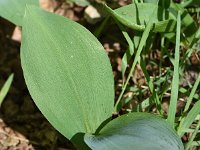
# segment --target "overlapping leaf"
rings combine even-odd
[[[157,32],[174,32],[175,30],[176,22],[173,18],[169,13],[168,11],[163,8],[162,8],[157,5],[150,3],[140,3],[136,4],[132,4],[125,6],[122,7],[115,10],[113,10],[107,6],[106,7],[109,13],[120,22],[126,26],[131,28],[135,30],[143,31],[145,28],[145,26],[148,22],[150,18],[153,19],[154,26],[152,31]],[[164,14],[168,14],[168,18],[166,18],[162,15]]]
[[[130,114],[122,116],[108,123],[100,132],[95,135],[87,134],[85,136],[85,142],[94,150],[134,150],[148,150],[146,149],[153,150],[184,150],[183,145],[181,141],[173,129],[169,125],[166,121],[160,118],[150,114],[144,113],[130,113]]]
[[[25,80],[31,95],[39,109],[52,124],[52,125],[68,138],[71,139],[75,133],[81,132],[94,133],[101,123],[111,116],[113,110],[114,94],[113,78],[110,63],[104,49],[95,37],[90,32],[80,25],[63,17],[43,11],[36,7],[32,6],[27,6],[23,24],[21,54],[22,67],[23,69]]]
[[[0,0],[0,16],[19,26],[23,25],[22,24],[22,20],[24,15],[26,5],[29,4],[34,5],[38,5],[38,0]]]

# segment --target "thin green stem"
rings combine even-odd
[[[122,90],[116,102],[114,109],[115,113],[118,112],[118,106],[126,89],[127,86],[132,75],[136,65],[140,58],[140,55],[144,46],[149,35],[150,31],[152,27],[152,19],[150,19],[150,20],[147,25],[147,26],[144,31],[142,35],[142,37],[137,51],[136,54],[135,58],[130,71],[128,75],[127,79],[123,87],[122,86]]]

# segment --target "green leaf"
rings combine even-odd
[[[152,19],[150,19],[143,33],[142,34],[142,35],[139,45],[138,44],[138,49],[135,55],[135,58],[133,62],[130,70],[126,81],[123,85],[122,90],[115,104],[115,112],[118,112],[120,108],[119,107],[120,102],[123,95],[125,91],[130,79],[133,74],[133,72],[135,68],[136,65],[140,59],[140,55],[142,51],[144,46],[145,46],[146,42],[151,30],[152,24]]]
[[[186,103],[183,113],[186,113],[188,111],[194,97],[196,91],[200,82],[200,72],[199,74],[192,89]]]
[[[138,45],[134,45],[134,43],[133,43],[131,38],[124,27],[118,22],[116,22],[122,32],[122,33],[128,44],[128,48],[124,55],[123,55],[121,68],[122,70],[122,76],[123,86],[125,82],[125,73],[128,66],[130,60],[135,51],[135,50]],[[134,38],[135,39],[137,38],[139,40],[138,36],[135,35]]]
[[[149,87],[149,89],[152,94],[152,96],[150,98],[154,100],[156,104],[156,108],[157,108],[160,114],[163,114],[163,112],[160,100],[159,99],[158,95],[155,89],[153,81],[150,77],[150,76],[146,68],[146,64],[142,58],[141,57],[140,64],[140,65],[144,74],[146,80]]]
[[[122,7],[115,10],[113,10],[107,6],[106,7],[107,11],[116,19],[123,24],[128,27],[135,30],[144,31],[145,27],[147,22],[151,19],[153,20],[154,26],[152,30],[154,32],[173,32],[175,31],[176,21],[170,15],[168,19],[163,19],[162,13],[166,13],[164,14],[168,13],[166,10],[154,4],[150,3],[139,3],[137,4],[132,4],[125,6]]]
[[[176,17],[179,10],[181,13],[181,33],[183,33],[182,37],[181,42],[183,42],[186,47],[187,47],[191,44],[195,37],[196,33],[198,29],[198,25],[197,24],[194,20],[192,16],[179,4],[175,3],[172,2],[170,7],[169,10],[169,11],[172,16],[173,14],[175,18]],[[169,34],[165,36],[170,39],[171,42],[175,41],[175,34]]]
[[[54,127],[65,136],[70,139],[77,133],[81,132],[94,133],[102,122],[111,116],[113,110],[114,100],[114,82],[110,63],[105,51],[101,44],[98,41],[89,31],[77,23],[74,22],[61,16],[46,12],[34,6],[27,6],[23,24],[21,54],[21,61],[25,79],[27,86],[34,101],[41,111]]]
[[[175,118],[177,105],[178,96],[179,88],[179,67],[180,51],[180,45],[181,23],[180,12],[179,10],[177,17],[177,21],[176,38],[175,54],[174,63],[174,69],[172,82],[171,91],[170,104],[169,108],[167,121],[174,127]]]
[[[198,133],[200,126],[200,119],[197,124],[193,133],[192,134],[192,135],[189,140],[185,147],[187,147],[184,149],[189,150],[191,146],[193,141],[194,141],[195,138]]]
[[[195,5],[199,6],[200,5],[200,1],[198,0],[188,0],[181,4],[182,6],[183,7],[192,7],[190,6]]]
[[[157,5],[157,4],[163,8],[168,9],[170,5],[171,1],[172,0],[142,0],[146,3],[152,3]]]
[[[184,150],[183,145],[181,141],[175,132],[166,121],[154,115],[146,113],[129,113],[131,114],[124,115],[111,121],[98,133],[94,135],[86,134],[84,139],[85,141],[91,149],[96,150],[149,150]]]
[[[149,3],[158,4],[159,2],[159,0],[144,0],[144,3]]]
[[[0,0],[0,16],[8,20],[16,25],[21,26],[22,24],[22,22],[25,10],[25,6],[28,4],[35,5],[39,5],[38,0]]]
[[[14,75],[12,74],[11,74],[3,86],[0,92],[0,107],[2,103],[7,94],[13,80]]]
[[[200,101],[197,101],[190,111],[187,113],[186,117],[182,119],[180,125],[178,129],[178,133],[181,138],[184,134],[184,131],[190,127],[191,125],[195,120],[197,116],[200,112]]]
[[[172,0],[163,0],[165,1],[161,0],[159,2],[159,4],[160,6],[166,9],[168,9],[170,7],[171,1]]]

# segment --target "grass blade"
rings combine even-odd
[[[175,56],[174,65],[174,70],[172,84],[171,94],[170,101],[169,111],[167,121],[174,127],[175,116],[176,112],[177,101],[178,97],[179,81],[179,54],[180,42],[180,38],[181,22],[180,11],[178,11],[177,21],[176,38]]]
[[[120,102],[123,95],[125,91],[129,81],[132,75],[136,65],[140,58],[140,55],[142,51],[144,46],[145,46],[146,42],[147,39],[151,30],[153,22],[152,24],[152,20],[153,21],[151,18],[149,22],[148,22],[147,26],[144,31],[142,35],[142,37],[137,51],[136,54],[135,58],[132,65],[131,69],[129,73],[126,81],[123,87],[122,86],[122,90],[119,97],[116,102],[114,109],[115,112],[118,112],[118,105]]]
[[[183,114],[184,115],[186,114],[188,110],[194,96],[200,82],[200,73],[194,85],[187,101],[186,105],[184,109]],[[183,115],[183,117],[181,119],[178,130],[178,133],[179,135],[183,135],[185,128],[183,128],[185,121],[186,117],[185,119]],[[197,112],[195,116],[193,116],[191,117],[195,119],[196,115],[198,115],[198,114]],[[190,120],[192,121],[188,121],[192,123],[193,120]],[[188,124],[187,126],[189,127]]]
[[[192,53],[195,48],[194,47],[196,43],[197,43],[200,38],[200,28],[199,28],[196,33],[195,36],[192,41],[190,45],[189,46],[189,47],[185,53],[184,54],[182,61],[180,62],[180,66],[183,67],[184,65],[184,61],[185,63],[187,59],[188,60]]]
[[[129,60],[130,62],[131,57],[134,53],[135,50],[134,47],[132,40],[129,35],[126,31],[124,27],[116,20],[116,22],[118,26],[122,32],[122,33],[126,40],[128,44],[128,49],[124,55],[123,54],[122,63],[122,76],[123,84],[124,86],[125,79],[124,74],[125,76],[125,72],[128,66]]]
[[[185,88],[181,87],[179,90],[179,92],[185,94],[186,96],[187,94],[189,98],[190,92],[191,91],[189,91]],[[200,98],[200,97],[197,93],[193,95],[193,98],[197,100]]]
[[[0,92],[0,107],[2,103],[7,94],[13,80],[13,76],[15,75],[11,74],[3,86]]]
[[[186,145],[186,148],[184,149],[189,150],[191,145],[193,144],[191,143],[195,140],[194,139],[196,136],[200,127],[200,120],[199,120],[197,125],[191,137]]]
[[[199,84],[200,80],[200,73],[193,87],[188,99],[183,113],[186,113],[188,110],[194,96]]]
[[[183,118],[183,122],[182,119],[180,124],[182,125],[179,126],[178,133],[179,136],[182,137],[184,133],[183,131],[184,131],[189,128],[192,123],[195,119],[198,114],[200,113],[200,108],[199,110],[200,106],[200,101],[196,102],[195,104],[184,119]]]
[[[147,71],[146,66],[146,65],[143,59],[141,57],[140,65],[145,76],[145,78],[148,84],[150,91],[152,94],[152,98],[156,105],[157,109],[158,110],[160,114],[164,114],[163,113],[160,101],[159,102],[159,98],[157,92],[156,92],[154,87],[153,80],[151,80],[150,76]]]
[[[200,146],[200,141],[193,141],[191,145],[194,146]]]

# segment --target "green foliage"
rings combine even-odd
[[[134,70],[137,63],[140,59],[140,56],[146,41],[149,35],[152,25],[152,19],[150,19],[150,21],[148,23],[146,28],[145,29],[145,30],[142,35],[140,43],[138,47],[138,52],[137,50],[135,58],[134,60],[130,71],[128,75],[128,77],[126,81],[123,86],[122,91],[120,94],[120,95],[115,105],[115,111],[119,111],[119,109],[118,105],[121,100],[122,97],[125,91],[129,81],[132,75]]]
[[[26,12],[23,23],[23,28],[21,52],[21,56],[22,66],[26,83],[31,94],[36,104],[42,112],[53,125],[57,129],[68,138],[70,139],[77,133],[81,132],[94,133],[102,122],[111,116],[113,110],[114,100],[114,88],[111,67],[107,56],[102,46],[93,35],[82,26],[63,17],[43,11],[33,6],[28,6]]]
[[[189,150],[192,144],[192,143],[194,140],[197,134],[200,127],[200,120],[199,120],[193,133],[192,134],[192,135],[185,147],[187,147],[184,149]]]
[[[178,130],[178,134],[181,136],[183,136],[185,130],[189,128],[193,121],[195,121],[196,117],[200,112],[199,109],[200,105],[200,101],[197,102],[189,112],[189,107],[191,104],[192,100],[194,96],[198,86],[200,82],[200,73],[193,87],[186,104],[185,108],[183,112],[183,116],[181,117],[180,124]],[[190,113],[187,113],[188,112]]]
[[[13,80],[13,76],[15,75],[11,74],[3,86],[0,92],[0,107],[2,103],[7,94]]]
[[[183,8],[181,4],[171,3],[169,10],[170,14],[173,14],[175,18],[177,16],[177,12],[180,11],[181,13],[181,41],[183,45],[187,46],[191,44],[192,44],[193,41],[195,37],[195,35],[198,29],[198,25],[197,24],[194,20],[192,16],[189,14],[187,10]],[[176,41],[175,40],[175,35],[176,37],[175,33],[166,33],[165,36],[166,37],[172,42]]]
[[[21,26],[22,24],[22,22],[25,10],[25,6],[28,4],[35,5],[37,6],[38,4],[38,0],[0,0],[0,16],[8,20],[16,25]]]
[[[180,138],[187,132],[193,132],[192,136],[186,144],[186,149],[193,145],[198,145],[198,141],[194,141],[195,137],[199,131],[200,122],[197,116],[199,113],[200,101],[197,101],[192,108],[192,99],[199,100],[199,96],[196,92],[200,81],[200,74],[190,92],[186,87],[179,88],[179,81],[183,76],[185,65],[194,49],[197,47],[200,36],[200,30],[195,20],[187,10],[187,6],[196,6],[197,1],[190,0],[177,4],[169,0],[164,1],[158,0],[147,0],[135,1],[135,3],[113,10],[109,7],[104,5],[108,15],[112,17],[122,32],[127,42],[127,50],[122,59],[122,77],[123,81],[121,91],[114,107],[114,85],[110,62],[102,46],[94,36],[90,32],[80,25],[63,17],[43,11],[35,6],[27,5],[25,15],[23,14],[26,1],[20,2],[23,4],[17,9],[18,13],[8,10],[8,4],[13,7],[17,1],[6,1],[0,0],[4,10],[0,15],[18,25],[22,25],[22,35],[21,56],[22,66],[26,83],[32,97],[41,111],[54,127],[75,144],[80,149],[125,149],[129,150],[134,149],[138,150],[149,149],[184,149]],[[142,99],[136,107],[129,111],[151,110],[151,106],[155,106],[156,110],[162,117],[156,117],[155,115],[144,113],[130,113],[113,120],[110,119],[113,111],[117,114],[123,106],[122,102],[125,98],[124,93],[129,91],[137,93],[141,95],[145,92],[149,92],[149,96]],[[136,67],[139,64],[147,82],[146,89],[128,84]],[[181,115],[177,116],[176,110],[178,97],[179,92],[188,96],[186,105]],[[162,118],[166,117],[161,106],[164,95],[170,91],[170,104],[167,116],[167,122]],[[160,62],[156,63],[152,60],[147,60],[146,56],[152,53],[152,49],[156,48],[160,50]],[[155,64],[160,68],[159,72],[156,76],[152,76],[148,71],[146,65],[149,63]],[[161,58],[168,58],[172,67],[164,68]],[[99,35],[102,30],[109,22],[107,17],[101,28],[95,35]],[[197,120],[196,128],[192,129],[189,127]],[[127,32],[131,30],[135,33],[133,37]],[[163,75],[162,67],[166,71]],[[126,99],[126,104],[131,100]],[[20,18],[15,14],[20,14]],[[172,78],[172,83],[168,81]],[[177,135],[174,129],[177,129]]]
[[[200,109],[200,101],[199,101],[197,102],[196,102],[194,106],[192,108],[187,114],[187,116],[183,119],[181,121],[178,132],[180,136],[183,136],[184,132],[182,131],[186,131],[185,130],[190,128],[191,124],[195,121],[197,116],[200,112],[199,107]]]
[[[178,91],[183,92],[183,88],[179,90],[179,78],[182,78],[184,69],[185,63],[191,55],[194,49],[199,49],[196,46],[199,39],[199,28],[193,18],[183,6],[184,3],[180,4],[173,3],[172,1],[160,1],[144,0],[145,3],[139,3],[128,5],[115,10],[111,10],[111,9],[107,7],[108,11],[113,18],[121,30],[128,44],[128,49],[124,55],[122,61],[122,71],[123,83],[127,83],[129,79],[129,73],[126,78],[125,72],[128,68],[131,73],[133,65],[134,64],[130,65],[131,60],[138,58],[137,54],[140,50],[136,41],[134,40],[142,36],[141,31],[147,28],[146,24],[148,19],[156,19],[156,16],[151,16],[150,13],[146,13],[146,18],[142,11],[153,11],[152,9],[148,10],[148,8],[141,10],[146,7],[143,7],[137,10],[137,6],[139,8],[139,5],[160,5],[158,7],[162,8],[165,11],[161,11],[157,9],[161,16],[169,18],[173,20],[177,20],[173,27],[176,25],[177,27],[176,32],[168,33],[167,34],[168,30],[156,30],[156,24],[153,29],[152,28],[153,32],[159,32],[161,37],[160,39],[156,39],[155,42],[161,41],[161,59],[165,55],[169,58],[171,62],[174,67],[174,72],[170,73],[173,78],[171,85],[169,86],[167,82],[163,82],[163,81],[156,85],[157,80],[150,78],[150,77],[146,69],[145,58],[144,52],[140,54],[140,58],[137,60],[141,67],[148,85],[150,93],[151,91],[152,96],[143,101],[134,109],[131,111],[137,111],[145,108],[146,109],[152,105],[156,104],[156,108],[162,115],[162,109],[160,112],[160,102],[162,102],[163,94],[168,91],[170,86],[172,87],[171,92],[170,106],[168,112],[168,122],[173,126],[178,128],[178,132],[181,137],[190,127],[196,120],[196,118],[199,113],[199,101],[197,101],[190,111],[188,107],[191,107],[191,102],[193,98],[199,99],[199,95],[195,93],[199,83],[199,76],[189,96],[188,101],[184,110],[182,114],[179,119],[180,123],[176,121],[175,117],[178,97]],[[151,49],[154,43],[154,37],[158,36],[155,34],[150,34],[153,38],[148,38],[143,48],[145,50]],[[170,54],[167,50],[169,43],[176,43],[175,54]],[[192,145],[195,136],[198,129],[196,128],[194,131],[193,136],[187,144],[186,148]],[[127,28],[133,29],[136,33],[134,37],[129,36]],[[179,56],[182,54],[181,48],[185,48],[187,49],[186,53],[183,53],[183,57]],[[117,102],[120,103],[123,99],[123,94],[121,94]],[[122,86],[122,93],[128,90],[126,86]],[[160,60],[160,70],[162,66],[162,60]],[[143,20],[144,24],[137,20]],[[160,22],[153,21],[155,24]],[[158,76],[158,79],[161,79],[161,76]],[[193,3],[195,1],[190,1],[190,3]],[[185,94],[187,90],[184,89]],[[131,13],[135,11],[135,14]],[[132,15],[136,15],[133,18]],[[152,43],[149,46],[148,43]],[[155,95],[155,89],[157,92]],[[160,89],[162,93],[159,93]],[[122,107],[124,105],[118,105]],[[179,17],[176,19],[177,15]],[[145,52],[146,55],[148,52]],[[162,86],[162,82],[164,86]]]
[[[190,7],[196,5],[200,5],[200,1],[198,0],[188,0],[181,4],[183,7]]]
[[[110,117],[113,109],[113,101],[114,97],[113,88],[113,81],[111,67],[102,47],[92,34],[78,24],[64,18],[50,13],[45,12],[33,6],[28,6],[26,12],[23,23],[23,28],[21,54],[22,66],[26,82],[29,90],[35,102],[42,112],[53,125],[59,131],[74,142],[74,136],[80,133],[94,134],[101,123]],[[175,132],[168,132],[169,125],[162,119],[156,123],[156,127],[168,126],[163,130],[167,130],[163,134],[169,133],[173,137]],[[144,33],[143,41],[147,38],[152,25],[150,20],[147,28]],[[131,124],[135,122],[134,117],[126,118],[123,121],[127,120],[127,124]],[[149,128],[150,132],[154,132],[155,137],[159,137],[161,132],[156,132]],[[142,119],[144,123],[151,125],[148,120]],[[125,133],[120,136],[128,140]],[[149,118],[149,115],[141,114],[145,118]],[[177,142],[179,146],[180,150],[182,146],[181,142]],[[145,43],[141,42],[140,48],[142,51],[142,46]],[[171,144],[164,143],[165,146],[170,146]],[[117,134],[118,131],[113,131],[113,134]],[[149,143],[149,147],[155,147]],[[178,140],[176,136],[173,138]],[[136,58],[135,63],[138,62]],[[113,120],[109,123],[112,124]],[[106,143],[102,145],[107,145]]]
[[[142,31],[144,30],[146,25],[150,18],[151,19],[154,24],[152,31],[155,32],[174,32],[175,28],[176,22],[173,17],[168,11],[157,5],[149,3],[137,3],[139,4],[134,3],[117,9],[115,10],[113,10],[107,6],[106,5],[106,10],[117,20],[121,23],[130,28],[135,30]],[[166,18],[163,17],[163,14],[168,14],[170,15]]]
[[[131,114],[123,115],[115,119],[109,123],[98,133],[94,135],[86,134],[84,138],[87,144],[94,150],[120,150],[124,149],[129,150],[133,149],[138,150],[144,150],[148,149],[155,150],[182,150],[184,149],[181,141],[178,137],[176,133],[166,122],[166,121],[154,115],[146,113],[129,113]]]
[[[179,67],[180,51],[180,37],[181,23],[180,12],[178,12],[177,21],[176,38],[175,56],[174,65],[173,63],[174,67],[173,77],[171,91],[170,105],[169,110],[168,117],[167,121],[174,127],[175,118],[177,105],[178,96],[179,82]]]

